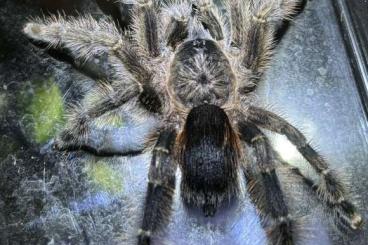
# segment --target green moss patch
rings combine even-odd
[[[64,110],[63,100],[61,92],[58,86],[54,83],[52,79],[49,79],[44,81],[36,81],[26,85],[23,91],[21,91],[18,97],[18,103],[24,112],[24,120],[25,128],[28,134],[31,134],[34,141],[41,144],[47,142],[50,138],[54,137],[61,125],[63,124]]]
[[[105,162],[101,161],[97,161],[99,162],[89,164],[88,168],[87,169],[87,174],[90,179],[95,185],[98,189],[112,193],[116,194],[121,193],[123,189],[122,184],[122,178],[121,174],[120,174],[113,169],[112,169],[110,165]]]

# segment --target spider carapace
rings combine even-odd
[[[123,33],[110,19],[95,20],[90,16],[74,18],[53,17],[45,20],[37,20],[26,25],[24,31],[36,45],[46,47],[52,53],[63,53],[67,60],[79,70],[97,81],[98,86],[87,93],[86,98],[81,104],[72,108],[67,126],[55,141],[55,148],[66,151],[78,149],[88,150],[98,155],[125,153],[102,147],[95,149],[87,144],[93,120],[118,109],[124,104],[132,101],[146,108],[147,113],[155,114],[160,119],[160,126],[147,141],[146,149],[152,149],[152,159],[150,165],[145,203],[138,239],[138,244],[148,244],[169,221],[175,186],[176,169],[181,169],[181,197],[185,203],[202,209],[205,216],[213,216],[221,204],[239,195],[240,174],[245,176],[249,193],[264,223],[271,244],[295,244],[293,229],[295,222],[289,211],[276,171],[277,157],[268,139],[262,130],[269,130],[286,136],[312,166],[320,179],[316,183],[303,175],[299,169],[288,165],[291,174],[301,179],[303,183],[311,189],[335,218],[341,228],[355,230],[361,226],[362,220],[355,207],[349,200],[343,184],[320,155],[310,146],[301,132],[278,115],[253,105],[252,94],[270,62],[274,48],[276,33],[284,21],[290,19],[300,4],[300,0],[225,0],[221,10],[209,0],[182,0],[165,2],[146,0],[118,2],[120,8],[130,8],[129,24]],[[255,166],[246,165],[248,154],[244,149],[246,145],[253,149]]]

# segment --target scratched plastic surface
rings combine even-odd
[[[28,16],[40,16],[40,11],[29,1],[10,1],[0,0],[0,50],[5,53],[0,55],[1,111],[1,135],[2,147],[14,138],[19,146],[6,152],[1,151],[0,180],[0,244],[107,244],[133,244],[139,226],[146,185],[150,153],[132,157],[96,157],[82,153],[61,155],[51,151],[48,144],[34,144],[19,136],[17,120],[22,123],[23,116],[17,108],[18,92],[23,88],[22,84],[38,79],[52,78],[60,87],[66,101],[78,100],[94,83],[76,72],[70,67],[52,59],[31,47],[21,34],[21,29]],[[281,114],[303,131],[334,168],[350,174],[354,192],[358,196],[363,216],[367,221],[368,179],[368,129],[350,68],[330,1],[309,1],[304,12],[298,16],[289,29],[280,44],[266,79],[259,87],[255,103]],[[241,195],[240,200],[221,209],[214,218],[205,218],[196,210],[186,208],[180,200],[179,188],[177,188],[171,221],[165,232],[154,238],[154,244],[266,244],[266,238],[253,206],[245,192]],[[368,243],[366,232],[345,238],[336,233],[317,201],[297,183],[291,184],[284,172],[278,171],[286,193],[292,214],[302,226],[299,230],[298,244],[351,244],[362,245]],[[93,144],[108,143],[114,148],[139,146],[140,139],[155,125],[155,119],[137,120],[135,115],[130,115],[128,106],[122,108],[123,126],[117,130],[110,128],[94,132]],[[294,147],[282,136],[270,135],[273,143],[282,158],[309,173],[310,169]],[[84,3],[82,10],[98,13],[95,7]],[[101,142],[99,135],[103,135],[108,140]],[[129,137],[129,143],[123,141],[124,137]],[[177,185],[179,185],[180,177],[179,171]]]

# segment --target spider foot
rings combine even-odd
[[[78,148],[78,144],[77,143],[78,141],[76,137],[69,132],[67,131],[63,131],[54,141],[52,144],[52,148],[55,150],[60,151],[64,151]]]
[[[295,225],[289,217],[279,217],[275,224],[274,224],[268,229],[267,230],[268,235],[271,241],[275,244],[290,245],[294,245],[294,241],[293,234],[292,234],[295,228],[294,225]]]
[[[64,142],[58,138],[57,138],[53,141],[52,145],[52,149],[58,151],[64,151],[68,148]]]
[[[23,30],[31,39],[39,41],[42,39],[44,32],[44,26],[40,25],[42,24],[34,23],[27,23]]]
[[[138,245],[150,245],[151,243],[151,241],[150,236],[144,234],[140,234],[138,238]]]
[[[354,206],[354,205],[347,201],[342,201],[344,202],[341,202],[340,206],[334,210],[334,217],[336,217],[336,225],[339,230],[345,233],[354,232],[359,230],[363,227],[364,223],[361,215],[357,212],[355,207]]]

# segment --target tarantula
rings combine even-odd
[[[223,203],[238,195],[240,175],[244,175],[252,198],[267,226],[269,238],[272,244],[294,244],[293,231],[294,221],[290,215],[276,172],[276,157],[268,139],[260,128],[285,135],[296,147],[320,177],[318,183],[304,176],[298,168],[290,167],[292,173],[302,179],[335,216],[341,226],[354,230],[362,226],[362,219],[355,207],[347,198],[344,186],[322,157],[309,144],[301,132],[278,115],[253,105],[251,96],[270,62],[274,47],[275,35],[282,22],[291,19],[301,0],[227,0],[222,11],[210,0],[181,0],[164,3],[153,0],[127,0],[118,4],[123,10],[120,17],[129,23],[128,28],[120,32],[119,25],[108,20],[97,21],[90,16],[75,18],[54,17],[44,20],[36,20],[26,25],[24,31],[37,46],[46,47],[50,54],[63,54],[63,59],[71,63],[78,69],[97,81],[99,85],[87,94],[94,94],[94,103],[83,103],[72,108],[70,118],[66,127],[55,141],[55,147],[60,150],[87,150],[99,155],[123,154],[117,149],[104,147],[91,147],[88,143],[91,121],[115,110],[128,101],[135,100],[160,119],[160,128],[146,141],[145,148],[153,146],[143,218],[137,244],[149,244],[153,236],[168,223],[175,186],[175,174],[178,166],[182,173],[181,198],[187,204],[202,209],[205,216],[213,216]],[[245,163],[248,156],[244,149],[245,144],[254,149],[256,167],[252,168]]]

